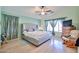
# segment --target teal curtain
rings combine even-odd
[[[47,32],[48,21],[45,21],[45,29]]]
[[[18,22],[19,18],[15,16],[8,15],[4,14],[2,14],[2,21],[1,19],[2,23],[1,28],[1,33],[4,34],[5,33],[8,38],[9,39],[13,39],[18,37]]]

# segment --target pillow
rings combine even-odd
[[[27,32],[30,30],[26,29]]]
[[[32,30],[35,31],[35,29]]]
[[[73,37],[73,38],[77,39],[79,34],[79,30],[72,30],[70,33],[71,37]]]
[[[39,27],[39,31],[43,31],[44,30],[43,27]]]

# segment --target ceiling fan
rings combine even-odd
[[[50,9],[49,9],[45,6],[41,6],[37,7],[37,9],[35,11],[37,14],[42,15],[52,14],[54,11]]]

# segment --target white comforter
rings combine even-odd
[[[26,36],[34,38],[38,40],[43,37],[47,35],[47,36],[51,36],[50,32],[43,31],[39,31],[29,32],[24,31],[23,34]]]
[[[29,32],[24,31],[23,34],[28,37],[25,38],[29,37],[34,39],[26,39],[29,41],[35,44],[36,45],[38,45],[45,41],[49,39],[51,39],[52,35],[50,32],[43,31],[39,31]]]

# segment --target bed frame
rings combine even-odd
[[[22,37],[22,39],[28,42],[37,47],[38,47],[46,42],[50,40],[50,39],[47,40],[38,45],[36,45],[33,43],[27,40],[25,39],[27,38]],[[23,34],[23,36],[24,36],[24,35]]]
[[[37,31],[38,29],[38,25],[29,23],[25,23],[27,24],[22,24],[22,28],[21,26],[22,31],[21,34],[22,32],[21,38],[22,36],[22,39],[32,44],[37,47],[41,45],[51,39],[47,39],[47,40],[43,42],[38,45],[36,45],[33,43],[27,40],[26,36],[23,34],[23,31],[31,32],[29,31],[33,32],[31,31]],[[31,39],[32,39],[32,38],[31,37]]]

